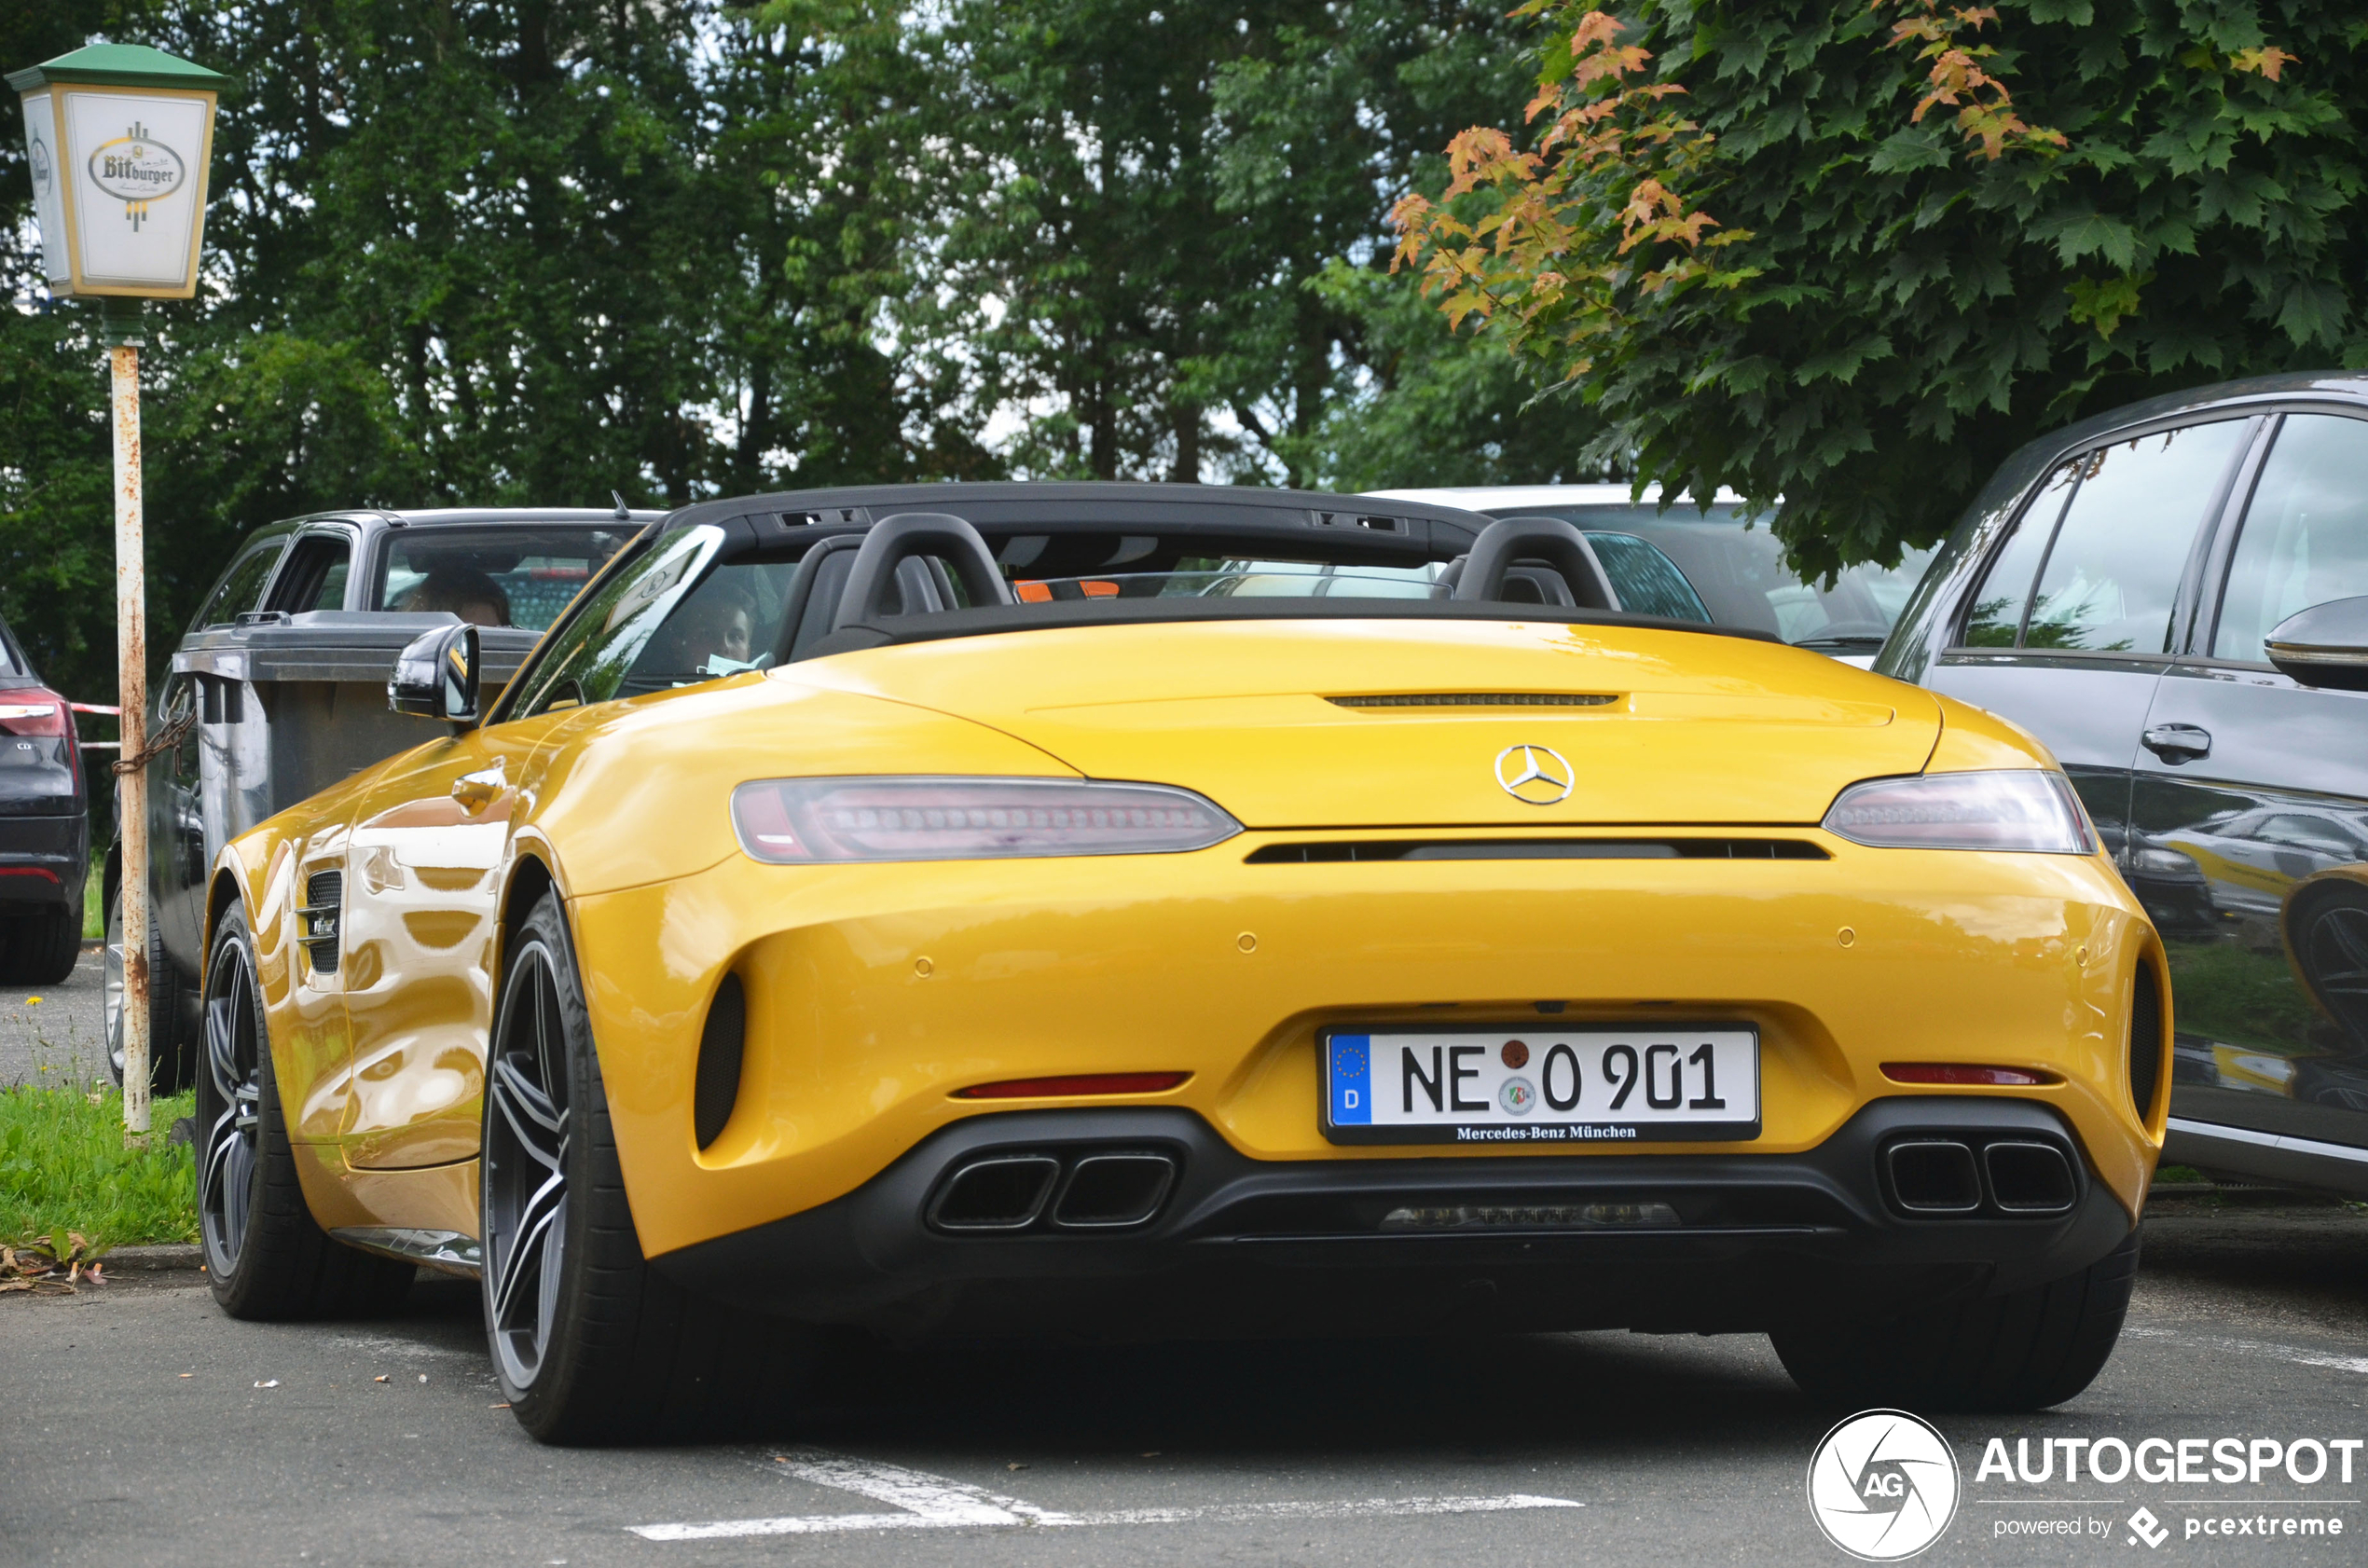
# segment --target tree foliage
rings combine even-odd
[[[1776,526],[1798,566],[1815,572],[1934,539],[2002,456],[2042,431],[2117,403],[2247,373],[2368,363],[2358,294],[2363,261],[2361,87],[2368,21],[2333,0],[2003,0],[1993,9],[1884,0],[1870,7],[1797,0],[1643,0],[1621,24],[1570,4],[1549,5],[1540,103],[1553,113],[1528,149],[1464,138],[1464,205],[1404,211],[1405,243],[1449,310],[1482,310],[1500,342],[1564,377],[1563,389],[1604,417],[1598,450],[1632,458],[1636,477],[1702,494],[1726,485],[1784,510]]]
[[[783,485],[1015,474],[1371,484],[1567,475],[1595,416],[1580,406],[1530,408],[1527,372],[1449,332],[1387,268],[1389,202],[1447,177],[1438,150],[1458,128],[1518,109],[1527,30],[1478,0],[1265,0],[1251,6],[1098,0],[956,0],[919,9],[861,0],[17,0],[0,8],[0,66],[14,69],[100,36],[149,43],[226,72],[201,297],[153,309],[145,373],[151,615],[160,653],[245,530],[272,518],[338,504],[668,503]],[[45,299],[31,248],[30,185],[16,135],[0,138],[0,607],[48,675],[84,697],[112,689],[113,559],[102,360],[87,308]]]

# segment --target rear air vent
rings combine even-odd
[[[1667,838],[1418,839],[1285,843],[1263,846],[1245,857],[1249,864],[1339,862],[1556,860],[1824,860],[1831,858],[1821,846],[1807,841],[1769,838],[1674,837]]]
[[[2134,1108],[2141,1121],[2150,1120],[2159,1083],[2163,1056],[2161,998],[2153,964],[2141,961],[2136,970],[2131,1022],[2128,1067],[2129,1087]]]
[[[307,950],[311,970],[316,974],[336,975],[339,963],[339,924],[341,909],[342,875],[338,871],[314,873],[306,883],[306,903],[297,910],[301,943]]]
[[[727,974],[719,987],[704,1025],[695,1069],[694,1105],[695,1131],[698,1148],[706,1149],[722,1135],[736,1105],[741,1079],[745,1038],[745,994],[738,976]]]
[[[1337,706],[1358,709],[1480,708],[1584,708],[1606,706],[1618,700],[1618,694],[1466,693],[1329,695],[1326,700]]]

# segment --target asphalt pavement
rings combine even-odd
[[[0,1088],[34,1083],[84,1087],[107,1078],[103,988],[103,945],[86,942],[73,975],[59,986],[0,986]]]
[[[545,1450],[526,1438],[502,1406],[483,1350],[474,1286],[426,1281],[401,1313],[370,1322],[278,1326],[234,1323],[188,1273],[143,1276],[67,1297],[0,1299],[0,1561],[255,1565],[474,1562],[555,1565],[1150,1563],[1847,1563],[1812,1522],[1804,1475],[1833,1416],[1796,1393],[1763,1339],[1587,1334],[1425,1341],[1327,1338],[1246,1344],[846,1343],[812,1396],[766,1444],[611,1451]],[[2157,1207],[2129,1330],[2099,1382],[2062,1410],[2023,1418],[1935,1416],[1962,1476],[1955,1519],[1920,1563],[2361,1562],[2368,1551],[2368,1216],[2343,1206],[2217,1209],[2174,1202]],[[2172,1479],[2067,1480],[2064,1460],[2115,1439]]]

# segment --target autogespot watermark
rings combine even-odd
[[[2352,1484],[2367,1439],[2347,1437],[2224,1436],[2017,1439],[1989,1438],[1974,1479],[1976,1490],[2067,1485],[2090,1490],[2135,1482],[2145,1486],[2208,1489],[2245,1487],[2212,1497],[2168,1499],[2140,1506],[2118,1522],[2124,1545],[2156,1549],[2174,1539],[2217,1543],[2233,1538],[2314,1541],[2358,1532],[2361,1523],[2339,1511],[2358,1500],[2268,1494],[2322,1486]],[[2110,1539],[2116,1532],[2116,1518],[2090,1516],[2085,1509],[2072,1517],[1997,1517],[1992,1520],[1993,1539],[2085,1535]],[[2011,1504],[2022,1500],[2010,1494],[1980,1501]],[[2157,1516],[2155,1506],[2175,1511],[2169,1520]],[[2086,1500],[2090,1504],[2128,1502],[2128,1498]]]
[[[1915,1555],[1944,1535],[1956,1513],[1962,1481],[1953,1451],[1936,1428],[1918,1417],[1901,1410],[1877,1410],[1851,1416],[1829,1430],[1815,1449],[1808,1472],[1808,1493],[1811,1511],[1824,1535],[1838,1548],[1865,1561],[1893,1561]]]
[[[2349,1486],[2368,1473],[2368,1439],[2329,1437],[1989,1437],[1973,1477],[1976,1505],[2075,1509],[2072,1514],[1998,1514],[1989,1521],[1993,1541],[2087,1541],[2153,1550],[2182,1540],[2214,1545],[2249,1538],[2314,1545],[2361,1532],[2368,1523],[2340,1511],[2361,1502],[2307,1489]],[[1964,1493],[1953,1449],[1934,1426],[1906,1410],[1876,1410],[1858,1413],[1836,1424],[1817,1445],[1808,1471],[1808,1496],[1813,1519],[1836,1547],[1865,1561],[1893,1561],[1914,1556],[1948,1534]],[[2040,1490],[2069,1486],[2085,1494],[2130,1484],[2204,1491],[2205,1497],[2043,1496]]]

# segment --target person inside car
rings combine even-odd
[[[464,622],[489,627],[505,627],[512,624],[507,597],[501,585],[481,571],[466,567],[444,565],[433,568],[425,578],[405,596],[398,608],[410,612],[443,612],[453,613]]]

